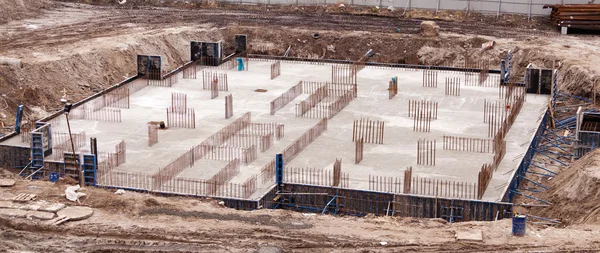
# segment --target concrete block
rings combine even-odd
[[[10,217],[23,218],[27,217],[28,211],[24,210],[14,209],[0,209],[0,216]]]
[[[15,208],[19,205],[17,205],[9,201],[0,201],[0,208],[4,209],[9,208]]]
[[[0,187],[11,187],[15,185],[16,181],[15,179],[0,179]]]
[[[456,231],[456,240],[459,241],[472,241],[479,242],[483,241],[482,231],[480,230],[459,230],[461,231]]]
[[[67,207],[57,212],[58,216],[64,216],[69,219],[67,220],[73,221],[82,220],[91,217],[93,213],[93,209],[88,207],[81,207],[77,206],[75,207]]]

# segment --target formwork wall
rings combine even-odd
[[[468,221],[490,221],[505,218],[512,217],[512,204],[508,203],[446,198],[440,198],[423,196],[375,192],[362,190],[295,184],[285,184],[282,192],[300,193],[296,195],[282,195],[278,201],[274,201],[278,189],[273,188],[258,201],[263,208],[279,208],[315,212],[333,213],[362,216],[368,214],[374,214],[380,216],[390,216],[424,218],[443,218],[453,222]],[[287,199],[280,203],[281,198]]]
[[[542,138],[545,131],[548,120],[550,117],[549,111],[546,111],[531,142],[527,151],[524,155],[518,168],[513,172],[512,178],[505,191],[503,196],[502,201],[508,202],[512,202],[513,198],[518,187],[521,182],[521,178],[524,177],[528,170],[533,158],[535,154],[535,150],[540,142]]]
[[[5,145],[0,145],[0,167],[9,168],[22,168],[26,166],[29,162],[30,158],[30,148],[26,147],[11,146]]]

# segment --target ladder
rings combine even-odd
[[[85,185],[91,186],[95,186],[96,184],[96,177],[97,165],[96,156],[92,154],[84,154],[83,157],[83,162],[82,167],[84,175],[84,181]]]
[[[76,180],[80,179],[79,178],[79,167],[77,167],[81,164],[80,159],[80,155],[76,153],[64,152],[64,158],[63,160],[65,168],[64,171],[65,175],[63,176],[68,176]]]
[[[44,140],[43,133],[33,132],[31,134],[31,161],[29,165],[24,168],[22,172],[22,176],[29,176],[33,179],[38,179],[43,177],[43,172],[41,169],[44,165],[44,144],[43,138]]]

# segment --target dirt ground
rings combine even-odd
[[[525,209],[521,207],[518,211],[522,213],[534,214],[538,216],[546,217],[560,221],[564,225],[589,224],[600,224],[600,203],[598,199],[600,196],[600,151],[596,150],[587,154],[567,167],[561,166],[547,166],[559,174],[555,177],[542,180],[539,182],[550,189],[537,193],[528,193],[535,197],[553,203],[546,207],[537,206]],[[535,203],[539,205],[544,204],[533,200],[522,197],[515,199],[515,203]]]
[[[17,104],[26,104],[25,120],[33,121],[61,108],[59,100],[65,92],[71,101],[77,101],[135,74],[135,54],[162,55],[166,69],[173,69],[189,60],[189,40],[225,41],[226,53],[233,51],[233,34],[248,34],[251,53],[281,55],[291,45],[291,56],[317,58],[356,60],[371,48],[377,54],[370,60],[381,62],[454,66],[484,59],[497,63],[512,49],[514,82],[522,75],[529,62],[548,68],[558,66],[560,89],[573,94],[590,97],[598,76],[600,41],[590,35],[561,36],[544,16],[528,21],[522,16],[503,15],[499,17],[460,12],[394,11],[374,11],[367,7],[342,9],[332,6],[299,7],[198,5],[181,2],[174,6],[156,1],[128,0],[126,5],[118,5],[113,1],[74,1],[66,2],[11,0],[0,0],[0,58],[10,59],[9,63],[0,63],[0,135],[13,129]],[[467,252],[544,251],[595,252],[600,246],[598,206],[592,203],[563,207],[561,203],[584,203],[586,199],[598,197],[597,187],[588,190],[590,184],[597,185],[598,181],[585,172],[596,166],[593,159],[586,158],[571,171],[556,178],[556,182],[569,182],[568,189],[558,188],[547,195],[560,209],[548,209],[544,215],[562,219],[565,227],[528,226],[528,236],[521,238],[510,237],[510,220],[449,224],[441,220],[424,220],[403,218],[310,216],[281,210],[235,211],[206,200],[128,193],[118,196],[104,189],[86,189],[89,196],[82,204],[95,208],[95,214],[89,219],[54,227],[35,220],[0,218],[0,250],[62,252],[166,252],[175,250],[193,252],[276,252],[380,252],[425,251]],[[19,181],[16,187],[0,189],[0,194],[33,193],[48,201],[68,203],[63,196],[65,184]],[[419,35],[419,24],[424,19],[437,21],[441,32],[440,37],[426,38]],[[481,230],[484,242],[455,241],[456,230]],[[481,44],[494,39],[496,46],[490,50],[481,50]],[[94,2],[94,6],[71,2]],[[319,40],[312,37],[312,33],[320,33]],[[574,194],[582,190],[588,194]]]
[[[233,35],[237,33],[248,33],[252,53],[280,55],[291,45],[291,56],[356,60],[371,48],[377,53],[371,61],[454,66],[485,59],[496,63],[511,50],[515,53],[514,76],[522,76],[524,68],[531,62],[549,68],[554,60],[560,63],[560,82],[564,89],[577,95],[591,96],[592,85],[598,78],[595,68],[599,60],[593,57],[600,47],[600,42],[588,35],[562,37],[541,18],[528,22],[520,16],[503,16],[498,18],[474,14],[461,18],[440,13],[436,19],[442,33],[440,37],[428,38],[419,35],[420,19],[404,16],[391,16],[386,13],[374,15],[355,15],[333,12],[324,15],[324,11],[296,12],[280,7],[276,10],[257,10],[253,6],[228,10],[224,7],[204,8],[190,8],[152,7],[145,5],[118,5],[111,1],[109,5],[95,6],[75,3],[47,2],[47,9],[37,9],[42,13],[35,18],[14,20],[0,26],[0,45],[0,56],[19,61],[20,65],[0,64],[0,125],[6,132],[14,127],[14,115],[19,104],[26,104],[25,119],[32,121],[62,108],[59,100],[65,92],[72,101],[77,101],[135,74],[135,54],[161,54],[167,69],[173,69],[189,59],[189,40],[224,40],[227,52],[231,52]],[[493,50],[481,51],[481,44],[490,40],[498,42]],[[415,11],[408,14],[418,17],[431,17],[432,13]],[[312,33],[320,33],[320,39],[312,39]]]
[[[57,226],[52,226],[43,221],[5,217],[0,216],[0,250],[14,251],[49,252],[424,252],[477,252],[538,251],[593,252],[600,247],[600,226],[591,224],[562,228],[528,225],[526,237],[511,237],[511,221],[450,223],[440,219],[420,219],[389,217],[362,217],[309,215],[293,211],[275,210],[238,211],[221,206],[215,201],[202,199],[175,197],[165,197],[127,191],[124,195],[116,195],[110,190],[89,188],[84,191],[89,197],[83,197],[81,205],[94,208],[94,215],[86,220],[71,222]],[[72,205],[79,205],[67,200],[62,196],[67,185],[62,182],[54,183],[39,181],[18,181],[16,186],[9,188],[0,188],[0,199],[20,193],[38,194],[40,199]],[[483,241],[456,241],[456,231],[482,232]]]

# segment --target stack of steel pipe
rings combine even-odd
[[[544,8],[552,8],[550,16],[553,23],[561,27],[575,28],[593,30],[600,30],[600,4],[570,4],[562,5],[558,4],[556,5],[545,5]]]

